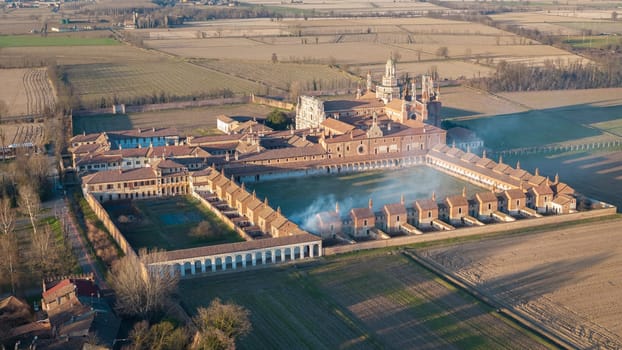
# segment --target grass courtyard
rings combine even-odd
[[[250,310],[253,330],[239,345],[239,349],[401,349],[408,348],[425,349],[448,348],[473,349],[547,349],[548,345],[509,321],[498,316],[496,312],[448,284],[396,251],[376,250],[328,257],[317,262],[244,272],[244,276],[237,274],[224,274],[201,279],[181,280],[179,293],[186,309],[192,313],[199,306],[206,306],[215,297],[240,304]]]
[[[155,247],[170,250],[175,250],[207,245],[212,245],[242,241],[238,234],[227,226],[206,208],[202,207],[198,201],[190,197],[179,196],[175,197],[141,200],[107,202],[103,205],[117,226],[135,250],[144,247],[151,248]],[[192,234],[192,230],[204,221],[208,222],[210,226],[210,234],[198,237]]]

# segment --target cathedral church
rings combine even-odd
[[[381,83],[374,87],[371,72],[367,72],[366,89],[364,93],[359,89],[354,99],[344,100],[334,100],[324,101],[316,97],[304,96],[299,97],[296,110],[296,129],[318,128],[326,119],[338,119],[345,117],[362,117],[374,114],[385,117],[395,122],[405,123],[409,120],[414,120],[440,127],[441,115],[440,90],[431,77],[423,75],[420,81],[420,94],[417,90],[417,81],[413,78],[409,87],[406,81],[400,82],[397,77],[395,61],[391,57],[386,61],[385,70]]]

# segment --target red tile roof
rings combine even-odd
[[[146,168],[141,168],[125,170],[112,170],[102,171],[92,174],[87,175],[82,178],[83,183],[88,184],[95,184],[116,182],[140,180],[147,180],[156,179],[157,177],[154,169],[148,167]]]

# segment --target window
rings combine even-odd
[[[398,215],[396,219],[397,222],[401,221],[400,220],[400,216]]]
[[[491,210],[491,203],[489,203],[488,206],[488,210]]]
[[[432,214],[431,216],[431,211],[428,211],[428,218],[431,218]]]
[[[462,208],[458,208],[458,213],[461,214],[462,214]]]
[[[368,223],[367,220],[364,220],[364,226],[367,226]]]
[[[517,207],[520,206],[520,200],[516,200],[516,205]]]

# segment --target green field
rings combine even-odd
[[[456,121],[458,125],[466,127],[476,132],[478,136],[484,140],[486,147],[495,150],[501,150],[557,144],[561,144],[585,138],[604,137],[612,137],[622,129],[622,106],[612,106],[602,107],[591,105],[578,105],[569,107],[538,110],[534,110],[522,113],[495,116]]]
[[[77,93],[82,105],[93,107],[100,107],[103,101],[107,106],[111,106],[115,99],[123,103],[135,104],[142,103],[159,103],[166,102],[160,98],[164,95],[168,101],[183,98],[188,101],[190,97],[211,94],[215,97],[222,96],[223,89],[227,89],[236,94],[248,94],[252,92],[257,93],[262,91],[261,86],[253,82],[187,63],[168,59],[144,62],[138,61],[69,65],[65,67],[68,82]]]
[[[49,35],[45,37],[38,35],[12,35],[10,36],[0,36],[0,48],[11,47],[31,47],[54,46],[89,46],[112,45],[119,45],[119,42],[112,38],[105,38],[97,37],[87,38]]]
[[[596,48],[610,49],[614,47],[622,45],[622,38],[617,36],[603,35],[593,36],[575,37],[565,40],[563,42],[570,45],[574,48],[580,48],[584,49],[591,48],[598,49]]]
[[[196,200],[189,197],[178,196],[165,198],[143,200],[115,202],[105,202],[104,206],[115,223],[135,250],[144,247],[156,247],[171,250],[190,248],[199,246],[221,244],[242,241],[238,234],[229,228],[212,213],[205,208]],[[199,238],[191,235],[191,230],[202,221],[210,222],[214,232],[220,233],[218,237],[208,238]],[[119,223],[120,215],[132,216],[132,220],[128,223]]]
[[[183,280],[179,286],[184,308],[193,313],[198,306],[205,306],[215,297],[241,304],[250,310],[253,331],[239,343],[241,349],[415,349],[459,348],[464,349],[530,349],[547,348],[540,340],[499,316],[492,310],[444,282],[400,253],[379,250],[360,253],[329,257],[316,263],[214,276],[209,278]]]

